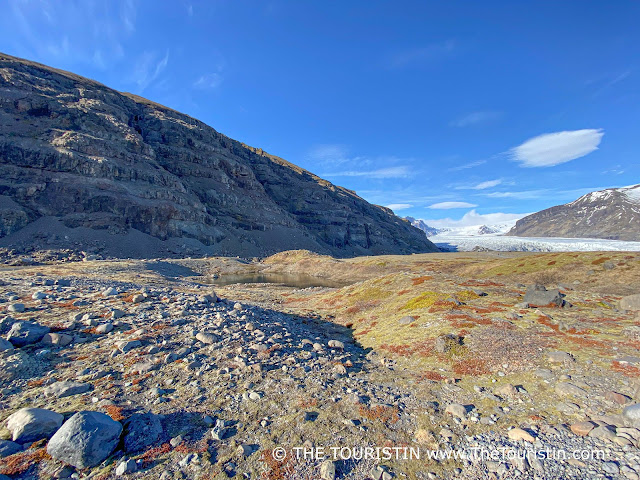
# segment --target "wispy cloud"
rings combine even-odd
[[[10,24],[15,51],[17,55],[51,64],[64,66],[80,63],[88,64],[103,69],[109,68],[124,57],[123,42],[135,32],[136,18],[136,4],[131,0],[114,0],[109,2],[75,1],[56,2],[40,1],[8,0],[8,8],[4,9],[3,16],[0,20],[0,29],[7,30]]]
[[[485,160],[480,160],[449,168],[448,171],[459,171],[476,167],[487,163],[487,161]]]
[[[488,192],[483,195],[490,198],[502,198],[525,199],[538,199],[542,196],[549,193],[549,189],[539,189],[537,190],[514,191],[498,192]]]
[[[395,204],[390,204],[386,206],[388,208],[395,211],[399,211],[408,209],[413,207],[413,205],[412,204],[404,203],[393,203]]]
[[[121,13],[120,13],[122,21],[127,31],[131,33],[135,31],[136,15],[136,9],[133,0],[125,0],[121,6]]]
[[[326,173],[321,176],[325,177],[361,177],[375,179],[404,178],[410,177],[410,170],[408,166],[396,166],[394,167],[390,167],[371,170],[358,171],[356,170],[343,171],[339,172]]]
[[[352,161],[357,161],[358,159],[350,158],[348,146],[340,144],[320,144],[314,146],[307,152],[306,157],[307,159],[325,166],[334,165],[340,165]]]
[[[492,111],[477,111],[468,113],[450,122],[449,126],[456,127],[464,127],[475,126],[492,122],[498,120],[502,116],[502,112]]]
[[[429,225],[437,228],[450,227],[462,227],[488,225],[513,222],[529,214],[529,213],[516,214],[499,212],[484,214],[477,213],[476,210],[471,210],[458,220],[449,218],[439,219],[425,219],[424,221]]]
[[[595,91],[592,96],[595,98],[602,94],[607,90],[619,83],[625,80],[632,74],[632,69],[621,71],[605,74],[598,79],[592,80],[586,83],[600,85]]]
[[[159,57],[156,52],[145,52],[141,55],[136,63],[136,67],[133,73],[133,80],[137,87],[137,93],[141,93],[158,78],[168,65],[169,57],[169,51],[168,49],[163,57]]]
[[[456,46],[454,40],[448,40],[424,46],[405,50],[391,55],[387,62],[388,67],[393,68],[402,68],[415,65],[423,65],[432,61],[440,59],[448,55],[453,52]]]
[[[599,145],[604,134],[603,129],[583,129],[572,131],[564,131],[540,135],[528,140],[522,144],[511,149],[509,153],[512,159],[518,162],[524,167],[549,167],[564,163],[584,156],[598,149]]]
[[[609,174],[620,175],[625,173],[625,171],[622,166],[623,165],[618,164],[602,172],[604,174]]]
[[[472,187],[471,188],[475,190],[481,190],[491,188],[501,184],[503,181],[500,179],[494,179],[496,180],[491,180],[482,182]]]
[[[470,208],[477,207],[478,205],[465,202],[451,201],[449,202],[441,202],[430,205],[428,208],[433,209],[449,209],[466,208]]]
[[[219,73],[215,73],[202,74],[193,84],[194,87],[200,89],[215,89],[220,86],[223,80],[223,76]]]
[[[494,187],[503,183],[503,179],[496,179],[490,180],[485,181],[475,184],[465,185],[461,185],[455,186],[455,190],[482,190]]]

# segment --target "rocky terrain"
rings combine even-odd
[[[194,255],[218,255],[263,256],[287,249],[302,248],[339,257],[373,254],[429,252],[437,250],[423,233],[385,208],[369,204],[353,192],[334,185],[286,161],[226,137],[198,120],[131,94],[117,92],[94,81],[0,53],[0,246],[22,251],[82,248],[92,254],[134,258]]]
[[[623,188],[615,188],[589,193],[570,203],[549,208],[525,217],[517,221],[515,227],[506,235],[530,237],[600,238],[607,239],[633,241],[640,241],[640,184]]]
[[[296,250],[253,262],[224,258],[61,262],[43,255],[42,262],[2,267],[0,278],[0,479],[50,478],[159,478],[366,479],[587,478],[640,479],[640,358],[636,355],[640,342],[640,255],[631,253],[577,253],[535,254],[498,252],[365,257],[343,260]],[[270,283],[217,286],[210,283],[239,274],[308,274],[346,286],[300,288]],[[389,457],[359,454],[364,447],[400,452]],[[405,456],[409,448],[421,458]]]

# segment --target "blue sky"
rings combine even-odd
[[[193,116],[229,136],[282,157],[353,191],[371,202],[390,206],[401,216],[410,215],[440,226],[490,223],[569,201],[591,190],[640,183],[639,129],[640,123],[640,51],[640,2],[558,1],[515,2],[441,1],[234,1],[0,0],[0,51],[76,72],[122,91],[133,92]]]

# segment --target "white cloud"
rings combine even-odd
[[[604,133],[602,129],[584,129],[580,130],[556,132],[535,137],[510,150],[511,157],[525,167],[548,167],[560,164],[579,158],[597,150]]]
[[[472,187],[472,189],[477,190],[481,190],[493,187],[498,185],[502,183],[502,179],[495,179],[497,180],[493,180],[482,182]]]
[[[433,209],[447,209],[466,208],[470,208],[477,207],[477,205],[466,202],[461,202],[452,201],[448,202],[441,202],[430,205],[428,208]]]
[[[477,111],[475,112],[471,112],[465,115],[450,122],[449,126],[458,127],[464,127],[473,126],[486,123],[497,120],[502,116],[502,112],[490,111]]]
[[[449,218],[442,219],[424,220],[428,225],[438,228],[449,227],[462,227],[498,224],[512,222],[517,220],[529,214],[530,213],[516,214],[504,213],[500,212],[485,214],[480,214],[475,211],[477,210],[471,210],[464,215],[461,219],[457,220]]]
[[[214,89],[220,86],[223,80],[222,74],[218,73],[209,73],[200,76],[194,83],[193,86],[200,89]]]
[[[410,176],[410,169],[406,166],[395,166],[397,167],[380,168],[380,169],[361,171],[349,171],[326,173],[320,176],[327,177],[362,177],[375,179],[398,178],[405,178]]]
[[[446,41],[403,51],[392,55],[388,62],[388,66],[392,68],[401,68],[416,64],[423,64],[438,59],[451,53],[455,48],[455,43],[452,39]]]
[[[386,206],[388,208],[395,211],[399,211],[411,208],[414,206],[412,204],[402,203],[398,203],[396,204],[390,204]]]

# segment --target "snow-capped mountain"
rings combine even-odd
[[[530,237],[599,238],[632,241],[640,241],[640,184],[621,188],[612,188],[589,193],[572,202],[547,209],[527,216],[517,221],[516,225],[507,235],[513,236]]]
[[[422,220],[407,216],[405,219],[411,223],[411,225],[425,232],[427,237],[433,236],[438,234],[439,229],[432,227],[428,225]]]
[[[428,237],[440,235],[455,236],[469,236],[492,235],[505,235],[515,225],[515,221],[505,222],[497,224],[483,225],[476,225],[456,227],[446,227],[438,228],[430,226],[423,220],[410,217],[405,217],[413,226],[424,231]]]

